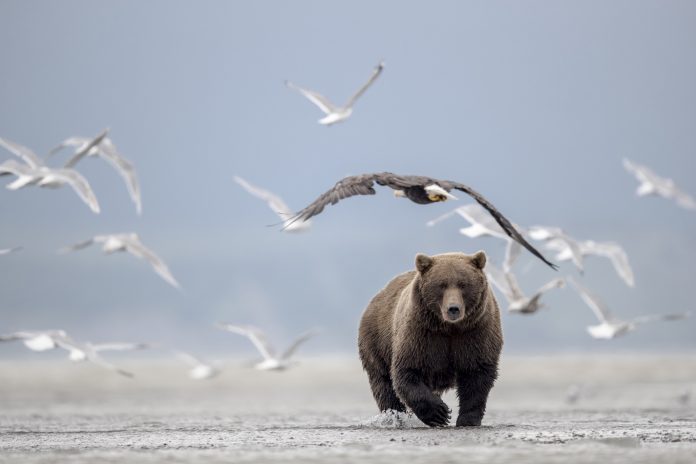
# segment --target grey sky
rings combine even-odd
[[[692,290],[696,266],[696,215],[661,199],[634,197],[636,183],[621,167],[622,156],[648,165],[696,195],[696,3],[684,1],[502,2],[307,2],[38,1],[0,0],[0,135],[44,153],[67,135],[94,135],[107,125],[117,146],[139,171],[143,193],[143,217],[138,217],[119,176],[107,164],[91,159],[78,167],[95,188],[103,213],[96,217],[69,189],[0,191],[3,218],[0,247],[23,245],[24,251],[0,258],[0,330],[62,327],[86,339],[138,339],[155,330],[158,339],[212,352],[249,352],[248,342],[210,328],[217,319],[261,325],[283,341],[308,327],[323,327],[326,334],[307,344],[307,351],[355,351],[356,328],[363,306],[394,275],[412,267],[415,254],[486,249],[493,260],[502,257],[502,245],[492,240],[469,240],[458,235],[456,218],[431,230],[423,224],[456,204],[419,207],[381,190],[375,198],[355,198],[325,210],[308,235],[290,236],[265,226],[278,218],[231,180],[234,173],[284,196],[290,206],[300,209],[344,175],[381,170],[449,178],[473,185],[518,224],[559,225],[578,238],[618,241],[625,246],[636,274],[636,289],[627,288],[604,260],[590,258],[583,281],[622,316],[694,309]],[[696,348],[696,320],[650,326],[622,340],[603,344],[589,338],[584,328],[594,317],[571,290],[548,294],[549,310],[532,317],[504,316],[508,351],[546,351]],[[96,234],[134,231],[166,260],[185,290],[180,294],[160,280],[145,264],[128,256],[103,257],[97,248],[61,257],[54,250]],[[363,83],[380,59],[387,61],[383,75],[356,104],[351,120],[328,129],[315,123],[322,115],[313,105],[283,85],[285,78],[316,90],[341,104]],[[533,290],[553,274],[535,262],[520,282]],[[23,351],[4,348],[0,357]],[[518,269],[533,261],[526,254]],[[576,272],[567,263],[560,273]]]

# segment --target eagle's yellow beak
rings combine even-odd
[[[447,196],[437,193],[428,193],[428,197],[430,201],[435,202],[443,202],[447,200],[448,198]]]

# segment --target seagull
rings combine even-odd
[[[283,230],[286,232],[300,232],[308,230],[311,225],[311,221],[298,221],[290,223],[291,218],[294,216],[294,212],[289,208],[282,198],[271,192],[251,184],[247,181],[235,175],[234,180],[250,194],[267,202],[268,206],[280,217],[283,222]]]
[[[503,271],[488,262],[485,269],[488,280],[507,298],[509,304],[508,311],[512,313],[528,314],[532,314],[538,311],[543,306],[540,301],[543,294],[555,288],[561,288],[565,286],[565,279],[558,278],[551,280],[540,288],[530,297],[526,296],[521,289],[514,274],[509,271]]]
[[[621,246],[613,242],[597,242],[590,240],[576,242],[577,249],[581,257],[592,255],[608,258],[619,276],[628,286],[634,287],[634,275],[626,253]],[[573,259],[573,251],[566,241],[560,240],[550,240],[546,246],[547,249],[557,251],[556,259],[560,261],[564,261]]]
[[[624,335],[637,329],[638,326],[645,323],[656,321],[662,321],[681,320],[690,316],[691,312],[641,316],[628,321],[620,320],[614,317],[606,306],[596,297],[570,277],[567,278],[575,288],[582,299],[593,311],[601,324],[587,327],[588,332],[593,338],[600,339],[612,339]]]
[[[454,189],[464,192],[470,196],[486,209],[508,236],[519,243],[553,269],[557,269],[555,265],[550,262],[525,239],[515,228],[487,199],[467,185],[451,181],[439,180],[423,176],[404,176],[387,172],[366,174],[346,177],[336,183],[333,188],[322,194],[312,203],[298,213],[290,220],[289,225],[298,220],[305,221],[322,212],[327,205],[336,203],[343,199],[356,195],[375,195],[374,184],[386,186],[398,192],[398,196],[402,196],[418,204],[429,204],[448,200],[452,196],[448,193]]]
[[[188,353],[177,351],[175,353],[178,358],[185,363],[190,365],[192,367],[189,371],[189,377],[195,380],[200,380],[213,378],[220,374],[220,369],[210,363],[204,361]]]
[[[532,239],[546,241],[546,247],[553,250],[557,250],[562,247],[568,251],[564,253],[570,255],[565,259],[570,259],[582,273],[584,271],[583,262],[583,256],[581,252],[577,241],[573,238],[567,235],[562,229],[557,227],[537,226],[533,226],[528,229],[528,234]]]
[[[60,144],[49,152],[49,156],[67,147],[75,147],[75,152],[65,165],[66,168],[71,168],[76,165],[79,161],[86,157],[98,157],[103,159],[111,165],[121,176],[124,180],[128,189],[130,196],[136,207],[137,214],[141,215],[142,211],[141,193],[136,171],[132,163],[121,155],[116,148],[112,141],[108,136],[109,129],[105,129],[93,139],[82,137],[71,137],[66,139]]]
[[[290,359],[300,345],[308,340],[318,332],[310,331],[301,334],[280,356],[276,356],[273,348],[268,342],[264,333],[255,327],[247,326],[240,326],[224,323],[219,323],[215,325],[220,329],[245,336],[250,339],[254,345],[263,357],[263,361],[257,363],[254,367],[259,370],[274,370],[278,371],[286,369],[296,363],[290,360]]]
[[[18,247],[14,247],[10,248],[0,249],[0,255],[4,255],[9,254],[14,252],[19,251],[23,249],[23,247],[19,246]]]
[[[460,233],[470,238],[476,238],[484,236],[488,236],[508,240],[509,236],[488,212],[487,210],[477,203],[472,203],[457,208],[426,223],[427,227],[432,227],[443,220],[457,214],[463,218],[472,225],[459,229]]]
[[[89,207],[95,213],[99,213],[100,209],[97,199],[87,180],[78,172],[70,168],[62,168],[56,169],[46,166],[40,158],[28,148],[7,140],[0,138],[0,145],[23,160],[25,164],[20,163],[15,160],[8,160],[0,165],[0,176],[9,174],[17,176],[16,180],[6,186],[7,189],[14,190],[32,185],[47,188],[59,188],[68,184]]]
[[[99,354],[100,351],[115,350],[135,350],[148,348],[152,345],[141,343],[120,343],[102,344],[80,343],[73,340],[68,336],[55,338],[55,341],[58,347],[65,349],[69,352],[69,359],[74,362],[89,361],[100,366],[114,371],[124,376],[132,378],[133,374],[127,371],[123,370],[104,360]]]
[[[58,347],[56,340],[66,338],[67,336],[66,332],[62,330],[47,330],[45,331],[21,331],[8,334],[0,335],[0,342],[15,341],[22,341],[25,346],[31,350],[39,352],[54,349]]]
[[[322,119],[318,120],[318,124],[329,126],[347,119],[351,116],[353,110],[352,107],[358,99],[374,82],[382,72],[384,67],[384,62],[380,62],[374,69],[372,74],[368,80],[348,101],[344,106],[335,106],[322,95],[316,92],[297,86],[289,81],[285,81],[286,86],[297,91],[317,106],[320,110],[326,114]]]
[[[156,254],[142,244],[136,233],[124,234],[97,235],[87,240],[59,250],[59,252],[64,253],[80,250],[89,246],[95,243],[99,243],[103,244],[102,249],[106,254],[111,254],[115,252],[128,252],[137,257],[142,258],[149,262],[153,267],[155,272],[168,283],[176,288],[181,288],[166,265]]]
[[[69,353],[69,359],[74,362],[89,361],[128,377],[133,377],[131,373],[122,370],[105,361],[99,356],[98,352],[110,350],[131,350],[149,348],[151,345],[143,343],[110,343],[104,344],[78,343],[68,336],[66,332],[62,330],[49,330],[47,331],[22,331],[4,335],[0,335],[0,342],[21,340],[28,348],[34,351],[46,351],[58,348],[66,349]]]
[[[696,202],[693,197],[682,191],[677,187],[672,179],[660,177],[647,167],[642,165],[635,164],[624,157],[623,162],[624,167],[629,173],[633,174],[640,183],[636,191],[637,196],[657,195],[669,199],[674,199],[678,205],[686,209],[696,210]]]

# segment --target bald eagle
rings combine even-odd
[[[337,182],[334,187],[321,195],[312,203],[300,211],[283,226],[287,227],[296,221],[305,221],[321,213],[328,204],[333,205],[343,199],[357,195],[375,195],[374,183],[394,189],[396,196],[405,197],[417,204],[428,204],[445,201],[451,198],[456,198],[449,192],[454,189],[468,194],[487,210],[505,232],[509,236],[553,269],[557,269],[556,265],[550,262],[519,233],[508,219],[501,213],[484,197],[469,186],[456,182],[436,179],[424,176],[404,175],[399,175],[388,172],[365,174],[346,177]]]

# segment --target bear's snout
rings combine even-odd
[[[447,315],[449,319],[453,321],[459,318],[461,312],[459,306],[455,305],[450,305],[447,309]]]
[[[448,288],[443,296],[443,298],[441,310],[443,319],[448,322],[456,322],[463,318],[465,314],[464,302],[460,291],[456,288]]]

